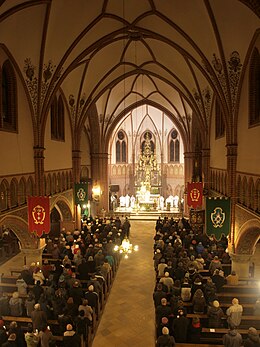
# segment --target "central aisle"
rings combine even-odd
[[[153,239],[155,228],[155,221],[136,221],[130,220],[131,225],[130,236],[131,244],[139,246],[139,251],[130,255],[128,259],[122,259],[118,270],[96,334],[92,347],[98,347],[102,346],[111,347],[134,347],[147,346],[151,347],[155,345],[155,328],[154,309],[152,296],[155,283],[155,278],[153,266]]]

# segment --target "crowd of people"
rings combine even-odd
[[[202,328],[229,328],[228,333],[223,336],[223,343],[225,347],[260,347],[259,335],[253,326],[249,329],[247,338],[244,342],[237,329],[241,323],[243,308],[238,299],[234,297],[231,304],[224,313],[216,294],[221,292],[224,285],[237,285],[239,280],[235,270],[225,274],[225,264],[230,264],[231,260],[227,251],[228,241],[224,234],[219,241],[212,236],[208,236],[201,231],[194,232],[185,217],[178,221],[166,218],[160,218],[156,221],[154,241],[154,253],[153,258],[156,277],[156,283],[153,295],[156,319],[156,331],[157,347],[172,347],[177,343],[201,343]],[[187,302],[192,305],[193,318],[187,318]],[[203,326],[200,315],[207,314],[207,326]],[[259,315],[259,307],[260,301],[257,300],[254,314]],[[209,270],[209,276],[203,277],[200,273],[205,269]]]
[[[123,239],[129,236],[131,226],[127,217],[121,221],[119,217],[107,219],[87,219],[82,225],[82,230],[76,230],[72,232],[62,230],[60,237],[53,239],[47,238],[45,252],[57,261],[51,265],[47,259],[41,264],[37,262],[32,263],[29,267],[25,265],[17,282],[17,290],[10,299],[5,293],[0,293],[0,316],[27,316],[32,318],[32,324],[29,324],[25,334],[14,320],[7,330],[5,321],[0,318],[0,347],[35,347],[39,345],[43,347],[55,346],[56,344],[52,330],[48,325],[48,320],[58,320],[56,335],[63,336],[62,346],[81,346],[81,341],[86,341],[89,328],[93,323],[93,314],[98,315],[98,307],[103,288],[108,274],[115,265],[116,255],[114,251],[114,247],[121,244]],[[25,296],[25,301],[20,297]]]

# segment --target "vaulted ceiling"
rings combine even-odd
[[[75,133],[85,125],[88,129],[90,116],[94,109],[101,139],[108,137],[115,125],[124,115],[126,110],[130,110],[138,104],[146,103],[159,108],[170,115],[189,138],[192,117],[196,116],[203,131],[207,132],[214,94],[226,101],[226,109],[234,107],[227,91],[222,95],[220,73],[227,77],[230,67],[243,66],[250,54],[259,26],[259,1],[221,0],[52,0],[2,0],[0,10],[0,41],[2,46],[13,60],[28,91],[28,98],[33,112],[39,119],[40,125],[45,123],[52,96],[60,89],[64,95],[71,118],[72,129]],[[35,98],[35,89],[40,93],[40,98]]]

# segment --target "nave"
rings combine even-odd
[[[155,279],[152,256],[153,252],[153,240],[155,229],[155,221],[131,221],[130,241],[135,245],[139,245],[139,251],[129,255],[128,259],[122,258],[106,305],[103,313],[101,319],[92,347],[101,347],[99,346],[113,347],[117,346],[124,347],[154,346],[155,342],[155,325],[154,308],[152,296],[155,283]]]

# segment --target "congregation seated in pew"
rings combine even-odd
[[[223,336],[227,331],[228,326],[239,328],[241,324],[259,324],[259,318],[254,322],[253,316],[243,316],[243,307],[252,312],[255,304],[251,303],[253,298],[257,303],[258,291],[247,293],[241,286],[241,292],[231,292],[237,290],[238,285],[236,273],[232,272],[229,256],[225,251],[228,242],[224,237],[219,241],[207,238],[206,234],[193,232],[188,224],[185,228],[179,228],[178,222],[166,217],[156,225],[156,233],[154,237],[154,265],[156,277],[156,283],[153,297],[155,308],[157,345],[161,344],[162,328],[167,327],[170,336],[174,338],[175,342],[190,343],[192,334],[187,332],[193,331],[197,337],[193,343],[200,343],[201,339],[210,341],[216,339],[216,344],[223,344]],[[205,335],[217,329],[224,329],[221,338]],[[240,295],[243,299],[243,303],[239,304],[238,299]],[[169,262],[171,272],[166,270]],[[192,317],[188,310],[194,312]],[[226,285],[227,292],[223,292]],[[200,261],[199,267],[196,260]],[[183,322],[181,325],[175,323]],[[209,330],[204,330],[207,326]]]
[[[34,321],[33,334],[40,330],[39,337],[53,331],[61,337],[61,341],[72,340],[63,335],[66,331],[59,330],[62,321],[72,325],[73,330],[79,332],[88,346],[96,328],[96,322],[101,316],[101,311],[104,307],[104,302],[112,283],[112,279],[120,258],[114,251],[114,241],[119,230],[115,226],[114,222],[111,218],[110,223],[101,220],[91,222],[91,226],[79,233],[69,232],[59,238],[47,243],[49,254],[60,259],[43,257],[43,265],[36,261],[20,269],[13,270],[20,276],[6,276],[2,276],[0,303],[0,312],[7,320],[7,326],[10,317],[17,320],[25,328],[26,323]],[[87,272],[80,276],[79,269],[82,263],[87,262],[91,256],[93,261]],[[40,313],[47,319],[36,327],[35,323],[38,319],[34,318]],[[19,302],[19,312],[13,308]],[[51,329],[46,329],[46,324],[50,325]]]

